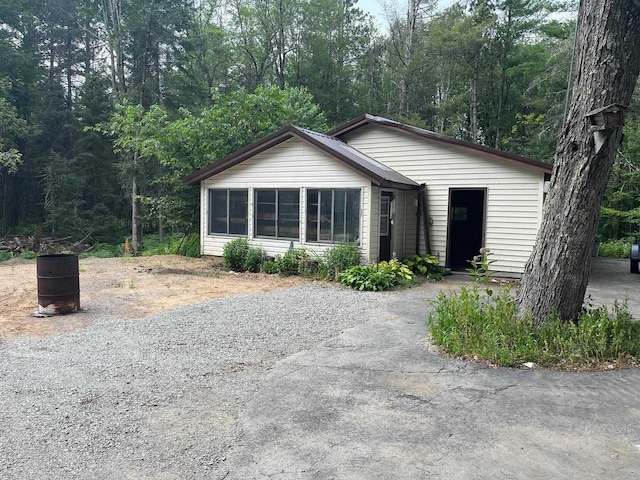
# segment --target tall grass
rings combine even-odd
[[[583,311],[574,322],[566,322],[554,315],[547,318],[538,329],[530,318],[518,318],[515,303],[507,289],[494,295],[481,295],[476,287],[461,287],[459,292],[446,295],[441,293],[432,303],[434,308],[429,317],[431,334],[434,342],[456,356],[472,357],[476,356],[502,366],[510,366],[531,362],[546,366],[585,367],[598,363],[636,358],[640,356],[640,323],[633,320],[626,305],[616,302],[611,312],[605,307]]]

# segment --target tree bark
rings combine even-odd
[[[531,315],[539,326],[551,312],[556,312],[566,321],[576,317],[582,307],[588,279],[593,239],[596,232],[601,200],[621,141],[622,127],[606,130],[608,137],[598,152],[585,113],[612,104],[629,105],[640,70],[640,0],[583,0],[579,9],[576,69],[574,76],[573,99],[566,125],[559,138],[549,194],[545,204],[543,220],[534,250],[526,266],[518,297],[518,310],[520,315]]]
[[[139,208],[139,201],[136,168],[137,170],[137,153],[133,153],[134,170],[131,177],[131,197],[132,195],[131,204],[132,207],[131,212],[131,230],[132,238],[131,243],[133,254],[138,256],[140,249],[140,243],[138,226]]]

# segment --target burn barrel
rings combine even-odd
[[[79,269],[78,256],[73,254],[40,255],[36,258],[38,294],[38,312],[42,314],[61,314],[77,312],[80,308]]]

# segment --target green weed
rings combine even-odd
[[[531,319],[518,317],[514,300],[507,289],[494,295],[481,296],[476,286],[470,288],[461,287],[460,291],[447,295],[442,293],[432,302],[434,309],[429,316],[430,329],[434,342],[456,356],[477,357],[502,366],[510,366],[531,362],[545,366],[555,366],[583,368],[598,363],[640,357],[640,322],[633,321],[626,304],[615,303],[611,312],[605,307],[584,310],[574,322],[566,322],[555,315],[548,317],[538,329]]]

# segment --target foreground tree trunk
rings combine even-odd
[[[597,226],[601,201],[621,141],[622,127],[606,130],[604,143],[599,150],[594,143],[594,137],[585,114],[599,108],[614,104],[629,105],[640,70],[640,0],[582,0],[579,11],[576,61],[571,106],[567,123],[558,141],[552,180],[536,245],[526,267],[518,296],[518,310],[520,315],[531,315],[539,325],[549,313],[556,311],[565,320],[574,318],[582,307],[588,279],[592,245]]]

